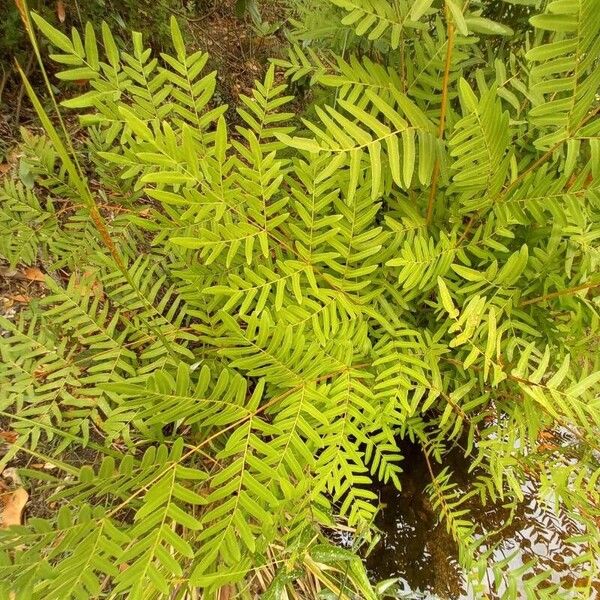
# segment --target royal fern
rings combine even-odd
[[[222,597],[302,597],[308,573],[339,598],[376,598],[357,559],[328,543],[324,532],[342,522],[365,534],[378,508],[374,480],[402,487],[405,470],[401,439],[420,445],[429,465],[431,508],[457,543],[460,559],[475,594],[512,597],[590,597],[597,576],[600,403],[598,358],[599,169],[598,64],[600,57],[600,3],[596,0],[553,1],[531,21],[532,36],[486,18],[480,2],[331,0],[343,15],[341,23],[373,53],[342,55],[323,47],[294,48],[284,65],[291,80],[309,77],[324,99],[300,120],[287,108],[292,98],[273,64],[251,95],[241,97],[235,130],[213,98],[217,80],[203,51],[188,53],[175,18],[170,22],[174,53],[154,56],[135,32],[130,52],[119,48],[106,24],[67,36],[34,14],[24,22],[33,35],[33,21],[52,47],[58,80],[88,82],[89,90],[62,100],[64,108],[77,111],[87,141],[75,146],[54,126],[30,85],[26,86],[49,137],[25,136],[23,162],[36,181],[32,190],[7,182],[0,193],[1,254],[10,265],[38,263],[48,271],[44,297],[1,323],[0,412],[19,435],[14,451],[49,456],[66,477],[23,469],[25,481],[40,479],[60,507],[56,516],[0,531],[0,590],[30,598],[113,598]],[[497,558],[470,510],[471,502],[519,504],[525,480],[530,479],[577,523],[585,551],[574,566],[579,578],[559,584],[533,560],[529,579]],[[466,491],[459,488],[443,459],[454,446],[461,446],[474,478]],[[574,443],[549,455],[540,448],[539,437],[559,429],[570,432]],[[90,465],[70,465],[68,452],[85,446],[96,454]]]

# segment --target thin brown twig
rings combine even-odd
[[[0,66],[2,70],[2,77],[0,81],[0,105],[2,101],[3,92],[9,77],[9,71],[8,71],[3,67],[5,66]]]
[[[14,121],[17,126],[20,120],[20,115],[22,103],[25,91],[25,87],[23,83],[22,83],[19,90],[17,98],[15,111],[14,116]],[[31,72],[35,55],[32,51],[29,56],[27,64],[25,68],[25,73],[28,77]]]
[[[167,8],[171,14],[178,16],[188,22],[197,23],[204,21],[208,19],[213,15],[219,11],[220,7],[221,6],[217,6],[208,12],[201,15],[197,17],[192,17],[174,9],[168,6]]]
[[[572,295],[580,291],[594,289],[600,287],[600,281],[594,281],[596,282],[587,283],[577,286],[554,292],[540,296],[523,300],[520,304],[520,306],[526,306],[558,297],[568,295]]]

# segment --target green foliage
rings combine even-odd
[[[600,9],[599,0],[556,1],[530,20],[536,31],[525,45],[525,32],[489,20],[477,3],[400,2],[392,13],[388,3],[371,0],[334,1],[345,14],[341,24],[385,55],[383,59],[294,47],[285,66],[291,79],[309,76],[329,100],[298,124],[286,107],[291,99],[272,66],[238,109],[241,124],[230,132],[222,107],[212,103],[216,74],[206,72],[207,55],[187,52],[176,21],[170,22],[174,53],[155,57],[134,32],[131,53],[119,49],[106,23],[67,37],[34,14],[33,19],[53,47],[60,80],[86,80],[90,89],[62,103],[78,112],[87,140],[73,150],[33,98],[49,138],[26,137],[23,160],[37,185],[31,190],[6,183],[1,192],[2,255],[12,264],[43,260],[49,271],[46,297],[1,324],[0,411],[18,433],[23,452],[53,454],[69,478],[25,472],[42,480],[61,507],[56,517],[1,531],[0,588],[33,598],[108,597],[147,598],[183,597],[199,587],[206,598],[217,598],[224,585],[240,598],[302,596],[308,574],[339,598],[375,598],[358,560],[326,543],[324,532],[341,520],[365,535],[377,509],[374,479],[402,487],[402,438],[421,444],[431,471],[430,504],[459,547],[461,561],[477,594],[509,597],[589,597],[597,574],[599,504],[597,442],[600,425],[598,326],[599,149],[597,109]],[[548,586],[553,574],[530,565],[513,575],[508,561],[498,561],[467,505],[475,500],[513,505],[522,500],[522,483],[533,476],[541,491],[577,522],[585,551],[577,562],[578,579]],[[461,445],[474,476],[468,490],[459,489],[449,468],[433,469],[453,446]],[[60,461],[64,450],[90,446],[99,455],[94,464],[76,468]],[[573,442],[547,453],[538,440],[560,426]],[[498,35],[512,42],[493,45],[497,62],[485,60]]]
[[[53,205],[49,202],[45,209],[40,203],[37,197],[32,191],[8,180],[0,191],[0,251],[2,255],[13,267],[19,262],[29,265],[36,263],[38,250],[47,238],[52,238],[56,231],[57,223]]]

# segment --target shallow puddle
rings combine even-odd
[[[458,563],[456,545],[443,525],[438,524],[424,489],[430,481],[425,459],[417,446],[406,446],[403,450],[404,456],[403,491],[399,492],[392,486],[382,486],[377,489],[382,506],[375,522],[381,533],[381,541],[366,559],[372,581],[376,582],[391,578],[401,578],[404,592],[398,594],[398,598],[419,599],[437,598],[452,600],[479,599],[467,588],[464,574]],[[573,582],[579,575],[569,563],[584,550],[568,540],[569,536],[580,533],[579,526],[566,515],[557,513],[541,505],[537,497],[536,487],[528,482],[523,488],[525,499],[517,509],[513,522],[503,530],[494,561],[508,559],[508,569],[513,571],[535,558],[538,565],[522,577],[526,578],[546,568],[554,571],[553,582],[561,581],[563,585]],[[483,506],[473,501],[469,507],[480,532],[497,530],[504,525],[508,512],[501,506]],[[461,452],[455,451],[446,456],[445,466],[450,466],[453,472],[452,479],[465,490],[471,476],[467,471],[467,464]],[[595,582],[596,591],[594,597],[600,597],[600,582]],[[486,577],[494,578],[490,568]]]

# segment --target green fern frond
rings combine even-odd
[[[37,264],[49,277],[38,285],[44,296],[0,318],[0,414],[19,436],[0,463],[4,465],[20,452],[57,465],[51,472],[30,465],[20,471],[25,486],[34,481],[61,508],[47,519],[27,518],[24,525],[0,531],[0,594],[38,598],[222,596],[305,596],[304,577],[314,577],[336,597],[376,598],[356,549],[370,534],[377,509],[376,480],[402,488],[414,467],[405,462],[405,444],[423,448],[431,510],[457,544],[459,560],[475,596],[588,597],[598,574],[598,457],[600,362],[598,358],[599,121],[596,117],[598,0],[552,1],[532,21],[536,31],[492,21],[484,3],[332,0],[326,13],[344,21],[318,25],[342,35],[319,41],[300,24],[290,36],[303,42],[269,67],[252,92],[240,98],[234,131],[213,96],[218,82],[203,51],[188,52],[176,20],[171,21],[172,52],[154,56],[135,32],[129,49],[120,49],[105,23],[97,37],[92,26],[68,36],[36,16],[32,17],[54,51],[60,81],[88,82],[62,105],[79,113],[84,141],[65,142],[28,82],[24,82],[49,137],[24,134],[21,174],[32,189],[10,184],[0,187],[0,258],[14,267]],[[499,558],[498,532],[477,523],[478,505],[501,504],[512,527],[527,484],[568,521],[580,556],[568,562],[577,583],[566,584],[536,556],[511,572],[511,557]],[[324,533],[341,522],[357,532],[352,551],[333,547]],[[301,125],[290,111],[291,91],[311,80]],[[464,480],[449,469],[449,452],[459,447],[470,476]],[[284,66],[293,86],[281,84],[274,65]],[[83,447],[88,465],[72,464]]]
[[[46,254],[46,240],[54,236],[57,225],[55,210],[50,201],[43,208],[34,192],[20,185],[7,181],[0,189],[0,254],[8,260],[10,266],[14,267],[19,262],[31,265],[35,263],[39,254]]]
[[[597,91],[600,86],[600,78],[596,64],[600,55],[600,41],[597,34],[600,25],[598,10],[600,6],[596,0],[578,0],[571,3],[552,2],[548,5],[545,13],[531,18],[531,23],[539,30],[551,32],[548,43],[539,45],[528,51],[526,57],[533,65],[531,71],[532,84],[531,89],[536,98],[530,113],[531,119],[544,131],[550,130],[536,141],[537,148],[547,149],[574,136],[590,111],[597,108]]]

